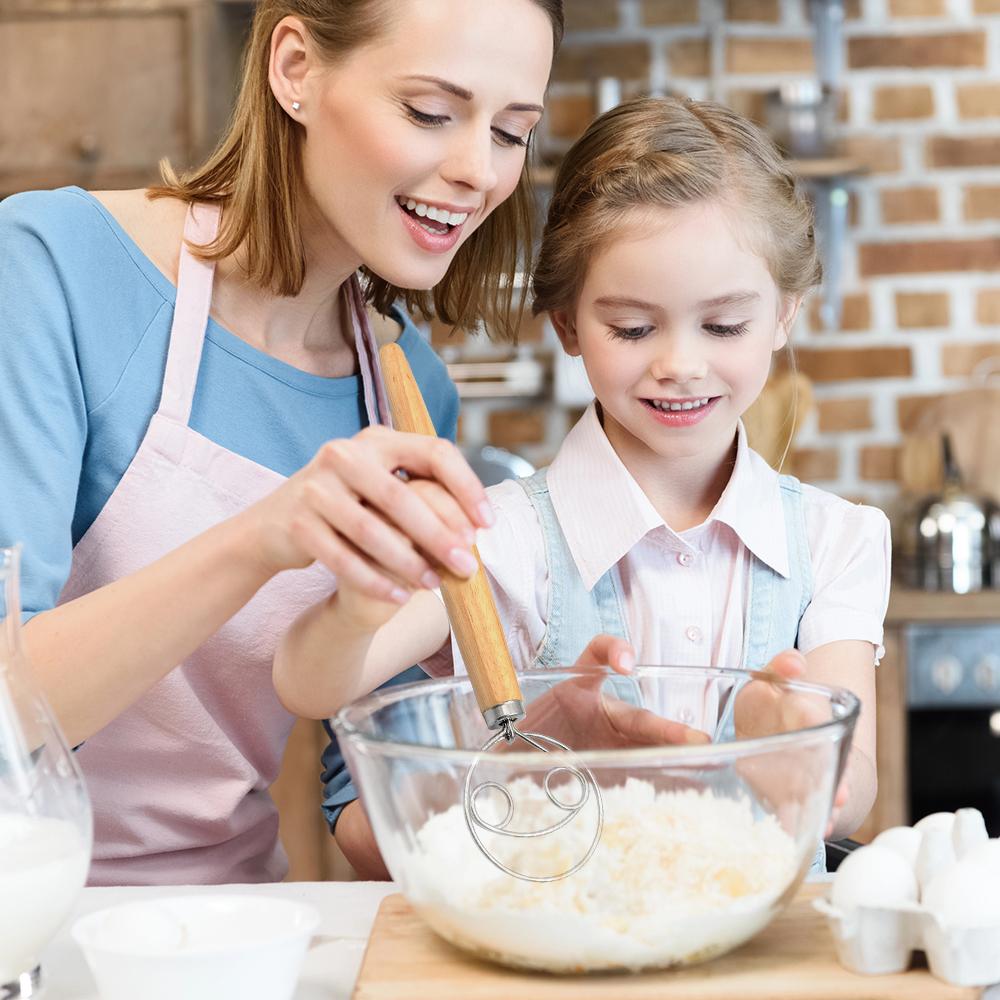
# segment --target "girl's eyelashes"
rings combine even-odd
[[[610,331],[612,338],[627,341],[636,341],[641,339],[649,333],[654,327],[648,326],[626,327],[621,327],[611,326]]]
[[[442,126],[450,120],[449,116],[422,112],[408,104],[404,103],[404,108],[408,117],[416,124],[421,127],[430,128]],[[515,135],[497,127],[493,127],[492,131],[497,141],[500,145],[512,147],[526,147],[530,137],[530,133],[524,137]]]
[[[739,336],[746,333],[748,328],[748,323],[744,321],[740,323],[728,325],[724,324],[705,324],[704,329],[715,336],[722,337],[728,337]]]

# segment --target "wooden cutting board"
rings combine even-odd
[[[705,964],[677,970],[631,975],[553,976],[514,971],[476,960],[441,940],[419,919],[401,894],[386,897],[377,915],[353,997],[362,1000],[607,1000],[776,1000],[979,1000],[982,990],[951,986],[932,977],[925,968],[914,968],[903,974],[868,977],[851,974],[838,965],[831,936],[823,917],[812,908],[811,901],[828,888],[824,885],[805,885],[788,908],[754,939],[736,951]]]

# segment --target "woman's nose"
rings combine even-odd
[[[457,134],[442,169],[442,174],[448,182],[486,194],[497,185],[497,175],[494,160],[496,146],[493,141],[491,128],[480,125],[474,127],[470,127]]]

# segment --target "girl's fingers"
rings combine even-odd
[[[448,440],[390,430],[383,427],[370,427],[361,432],[357,437],[373,443],[385,463],[392,469],[401,468],[413,475],[438,481],[454,497],[472,524],[486,529],[494,524],[495,518],[484,487],[457,447]]]
[[[407,537],[434,562],[439,563],[461,577],[470,577],[478,567],[464,536],[451,530],[422,498],[388,468],[374,457],[369,449],[355,439],[331,441],[320,452],[321,465],[337,476],[346,487],[394,522]],[[436,439],[422,439],[432,442]]]
[[[787,680],[799,679],[804,675],[806,667],[805,657],[798,650],[790,649],[777,654],[767,665],[765,670],[773,673]]]
[[[710,735],[680,723],[666,719],[647,709],[639,708],[614,698],[604,698],[604,711],[609,723],[624,743],[628,745],[659,745],[694,744],[703,745],[711,742]]]
[[[375,563],[377,568],[415,588],[428,587],[436,578],[428,562],[413,547],[408,538],[390,524],[378,513],[366,507],[338,481],[330,477],[324,479],[315,476],[303,486],[304,497],[311,510],[317,513],[362,559],[366,558]]]
[[[337,536],[319,515],[310,513],[305,515],[293,525],[291,531],[297,543],[331,571],[335,576],[355,590],[375,600],[386,601],[401,605],[408,601],[410,594],[394,580],[372,568],[368,561],[361,556]]]
[[[574,667],[583,668],[609,666],[618,673],[625,674],[631,673],[635,666],[635,655],[633,649],[625,639],[605,634],[593,638],[577,659]]]

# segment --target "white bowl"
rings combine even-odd
[[[71,932],[83,951],[95,979],[102,1000],[280,1000],[289,1000],[294,992],[304,954],[321,917],[315,908],[295,901],[259,896],[225,895],[191,895],[127,903],[87,914],[75,923]]]

